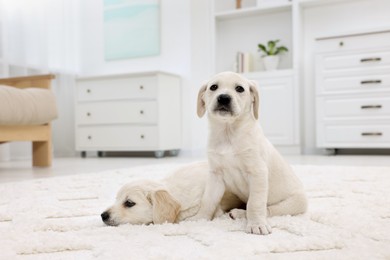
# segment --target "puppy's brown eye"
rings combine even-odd
[[[218,89],[218,85],[215,85],[215,84],[211,86],[210,89],[212,91],[214,91]]]
[[[235,89],[236,91],[240,93],[244,92],[245,89],[241,86],[237,86]]]
[[[123,205],[125,207],[130,208],[134,206],[135,204],[136,206],[136,203],[130,200],[128,200],[124,202]]]

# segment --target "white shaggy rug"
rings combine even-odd
[[[293,166],[296,172],[304,183],[309,197],[309,211],[306,215],[294,217],[286,216],[269,218],[274,233],[267,236],[245,234],[245,221],[223,218],[212,221],[186,222],[171,224],[141,226],[125,225],[117,227],[108,227],[101,222],[100,213],[113,202],[116,192],[122,184],[138,178],[160,178],[179,165],[161,165],[159,166],[148,166],[97,173],[5,184],[0,184],[0,259],[171,259],[340,259],[390,259],[390,168],[306,166]]]

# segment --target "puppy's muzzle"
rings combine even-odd
[[[217,104],[215,108],[215,111],[220,112],[231,112],[231,101],[232,99],[230,95],[224,94],[222,94],[217,97]]]
[[[111,226],[115,226],[120,225],[114,221],[113,220],[111,217],[109,210],[106,211],[104,211],[101,215],[102,221],[107,225]]]
[[[110,215],[108,211],[106,211],[101,214],[102,221],[106,223],[110,218]]]
[[[231,97],[229,95],[225,94],[220,94],[222,95],[219,95],[217,100],[219,105],[228,106],[230,105],[231,101]]]

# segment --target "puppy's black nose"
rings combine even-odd
[[[102,213],[101,216],[103,222],[109,219],[110,217],[110,215],[108,211],[106,211]]]
[[[225,94],[222,94],[218,96],[218,103],[222,105],[229,105],[231,100],[231,97],[229,95]]]

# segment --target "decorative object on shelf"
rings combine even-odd
[[[273,40],[275,41],[270,40],[267,44],[267,48],[266,46],[262,44],[258,44],[259,51],[263,52],[264,53],[263,58],[264,65],[266,70],[276,70],[278,66],[279,62],[279,55],[285,52],[288,52],[288,49],[284,46],[279,46],[278,48],[277,43],[281,40]]]
[[[234,67],[235,72],[240,73],[247,73],[251,71],[252,71],[252,57],[251,53],[245,52],[246,53],[241,52],[237,52],[236,61],[234,65],[235,69]]]
[[[242,0],[236,0],[236,9],[241,9],[242,5]]]

